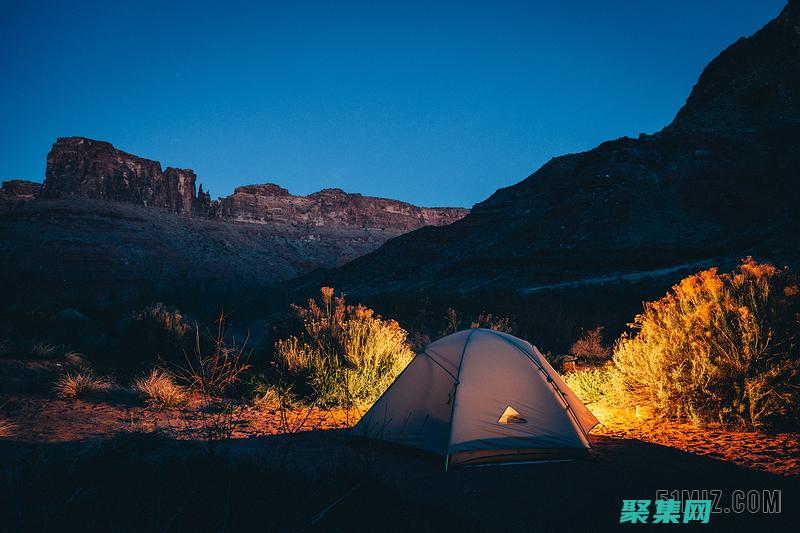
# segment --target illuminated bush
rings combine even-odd
[[[616,398],[614,394],[613,378],[614,370],[612,367],[606,366],[604,367],[595,367],[564,373],[562,377],[569,388],[576,393],[579,398],[591,408],[592,404],[615,405]]]
[[[580,360],[588,362],[601,362],[610,358],[611,354],[611,349],[607,346],[603,344],[602,325],[595,328],[584,332],[571,346],[569,351],[571,355]]]
[[[66,399],[72,399],[86,396],[87,394],[105,391],[111,388],[111,383],[106,377],[98,377],[90,369],[84,369],[77,371],[72,371],[61,374],[54,385],[54,391],[59,398]]]
[[[182,387],[176,384],[172,374],[165,370],[157,368],[154,368],[146,375],[134,381],[133,388],[145,402],[147,406],[153,409],[165,409],[177,407],[185,405],[188,401],[188,396],[186,390]]]
[[[385,320],[366,307],[346,305],[343,297],[333,298],[333,288],[322,287],[322,301],[309,300],[307,308],[293,306],[293,311],[299,320],[298,332],[276,342],[275,367],[281,381],[293,385],[301,396],[320,405],[350,405],[374,401],[388,386],[414,355],[407,345],[407,334],[394,320]]]
[[[635,318],[633,335],[623,335],[615,347],[616,383],[620,393],[638,403],[651,405],[664,416],[687,416],[697,421],[716,421],[756,426],[768,423],[797,421],[800,408],[800,363],[798,359],[798,310],[800,299],[795,278],[786,270],[767,264],[758,264],[748,257],[733,274],[720,274],[713,268],[685,278],[659,301],[645,304],[644,312]]]

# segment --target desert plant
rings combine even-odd
[[[461,323],[461,319],[460,319],[456,310],[449,307],[444,317],[445,322],[445,326],[442,332],[443,336],[459,331]]]
[[[471,323],[470,327],[474,329],[479,328],[491,329],[497,331],[508,333],[513,333],[516,329],[509,317],[498,317],[485,311],[478,314],[475,319]]]
[[[406,342],[407,334],[394,320],[385,320],[363,305],[346,305],[343,297],[333,297],[333,289],[323,286],[321,303],[310,299],[306,308],[293,306],[293,310],[302,321],[302,330],[275,343],[276,356],[274,366],[280,379],[301,389],[301,395],[319,405],[335,405],[350,406],[375,400],[414,356]]]
[[[596,328],[584,331],[582,334],[570,348],[569,354],[583,361],[593,363],[605,361],[611,357],[611,348],[603,344],[603,326],[597,326]]]
[[[216,327],[215,331],[207,330],[206,335],[210,342],[210,347],[206,348],[201,339],[199,328],[195,328],[196,332],[193,352],[185,354],[186,364],[178,369],[177,377],[185,382],[190,389],[199,393],[206,398],[218,398],[223,396],[229,388],[239,382],[243,373],[249,369],[249,352],[247,348],[247,338],[240,346],[226,327],[226,317],[222,312],[216,322]]]
[[[76,371],[72,371],[61,374],[54,385],[54,391],[58,397],[65,399],[71,399],[80,397],[90,393],[108,390],[111,386],[111,382],[107,378],[96,376],[93,371],[86,369]]]
[[[31,346],[30,353],[32,357],[44,359],[53,357],[58,349],[56,345],[43,341],[41,341]]]
[[[73,367],[79,367],[81,368],[89,366],[83,354],[75,351],[70,350],[66,352],[63,356],[66,364]]]
[[[133,388],[145,402],[147,406],[153,409],[165,409],[183,406],[188,402],[188,396],[184,388],[175,383],[173,375],[166,370],[158,368],[154,368],[146,375],[134,381]]]
[[[615,346],[614,357],[620,391],[637,403],[649,404],[663,415],[686,416],[705,422],[713,420],[755,426],[773,422],[797,421],[800,410],[800,358],[798,353],[800,293],[795,279],[788,270],[758,263],[748,257],[732,274],[720,274],[713,268],[685,278],[659,301],[648,303],[632,325],[633,334],[623,336]]]
[[[152,304],[132,313],[129,332],[130,342],[137,352],[144,352],[150,355],[155,354],[159,357],[174,362],[179,361],[185,350],[191,346],[192,339],[191,334],[192,326],[178,309],[173,308],[159,302]]]
[[[585,404],[597,404],[614,405],[616,402],[615,391],[613,380],[613,367],[607,366],[602,367],[594,367],[565,373],[561,376],[567,385]]]
[[[184,317],[178,309],[171,308],[162,303],[158,302],[147,306],[138,311],[133,312],[131,316],[133,320],[143,324],[147,324],[151,325],[150,332],[159,332],[174,338],[182,338],[191,328],[190,324],[186,322]]]

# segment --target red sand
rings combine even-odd
[[[4,419],[12,424],[0,433],[0,438],[30,442],[59,442],[109,438],[117,433],[146,432],[161,432],[170,437],[182,439],[204,438],[208,432],[228,426],[230,438],[244,438],[293,431],[340,428],[352,425],[360,416],[361,410],[342,410],[300,409],[283,413],[273,406],[247,406],[234,411],[230,416],[205,414],[200,401],[186,408],[156,411],[145,408],[129,390],[119,387],[86,400],[63,400],[54,398],[50,388],[61,368],[56,362],[0,361],[0,429]],[[754,469],[790,476],[800,476],[800,433],[768,433],[752,431],[733,431],[718,427],[697,427],[690,424],[639,419],[626,413],[597,412],[603,422],[591,434],[616,439],[633,439],[675,448],[692,454],[711,457]]]

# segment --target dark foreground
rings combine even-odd
[[[404,450],[349,440],[344,432],[336,430],[238,440],[212,446],[134,434],[103,441],[40,444],[0,441],[0,521],[3,531],[527,531],[602,531],[618,528],[622,499],[656,499],[657,489],[721,490],[723,507],[729,505],[733,490],[781,490],[781,514],[712,514],[709,524],[658,525],[667,530],[787,531],[796,529],[800,478],[778,476],[640,441],[594,437],[595,449],[592,458],[572,462],[459,469],[445,473],[438,459]]]

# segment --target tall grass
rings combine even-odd
[[[222,312],[216,321],[216,329],[207,331],[207,338],[210,342],[204,343],[200,335],[199,328],[196,328],[195,340],[193,352],[185,354],[186,365],[181,367],[177,375],[193,390],[208,398],[220,398],[232,387],[240,381],[242,376],[250,367],[249,362],[249,352],[247,348],[247,339],[240,345],[227,329],[225,316]]]
[[[111,386],[111,382],[107,378],[96,376],[93,371],[86,369],[67,372],[59,376],[54,385],[54,391],[59,398],[66,399],[72,399],[82,397],[90,393],[94,393],[108,390]]]
[[[299,331],[275,342],[275,369],[281,382],[293,384],[305,398],[321,405],[334,405],[349,406],[375,400],[414,356],[407,344],[407,333],[394,320],[385,320],[366,307],[347,305],[343,297],[333,298],[333,288],[322,287],[320,302],[310,299],[306,308],[292,306],[300,324]]]
[[[54,357],[57,353],[58,347],[50,343],[42,341],[32,345],[30,351],[30,355],[35,358],[45,359]]]
[[[175,383],[173,375],[164,369],[154,368],[146,375],[134,381],[133,388],[151,409],[165,409],[177,407],[185,405],[188,401],[188,394],[184,388]]]
[[[720,274],[713,268],[685,278],[660,300],[645,304],[644,312],[635,318],[632,334],[623,336],[615,346],[614,359],[618,380],[619,393],[637,403],[650,405],[664,416],[687,416],[702,422],[713,421],[750,426],[797,421],[800,413],[800,356],[798,345],[800,338],[800,291],[796,280],[787,270],[754,261],[748,257],[733,274]]]

